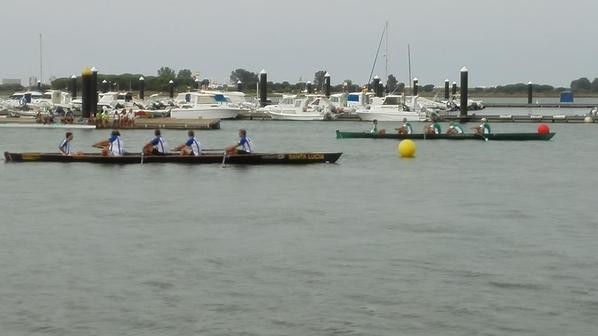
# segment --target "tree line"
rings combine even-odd
[[[208,85],[209,81],[205,79],[194,78],[193,73],[188,69],[182,69],[178,71],[168,67],[161,67],[154,75],[132,74],[128,73],[116,75],[106,74],[98,74],[98,90],[102,90],[104,79],[109,85],[108,90],[135,91],[139,90],[139,77],[144,77],[146,91],[164,92],[168,91],[170,86],[169,81],[173,81],[177,91],[191,90],[200,85]],[[533,84],[533,92],[544,94],[558,93],[565,90],[571,90],[578,93],[598,93],[598,77],[591,81],[586,77],[582,77],[571,82],[569,88],[550,86],[552,85]],[[232,71],[229,77],[230,87],[235,88],[237,81],[241,81],[245,92],[255,92],[259,78],[259,74],[240,68]],[[486,94],[497,94],[514,95],[527,93],[528,84],[522,83],[517,83],[490,87],[476,87],[469,90],[475,93]],[[288,81],[274,82],[269,81],[268,86],[268,92],[291,93],[306,91],[307,83],[303,81],[293,83]],[[350,92],[361,91],[365,85],[372,90],[372,83],[361,85],[355,84],[351,79],[346,79],[338,84],[330,86],[333,92]],[[391,74],[382,82],[386,84],[386,92],[403,93],[408,85],[398,81],[395,75]],[[54,89],[69,90],[71,81],[71,77],[64,77],[53,80],[50,85],[44,85],[42,89]],[[314,92],[323,92],[326,70],[318,70],[311,81]],[[418,87],[420,92],[427,93],[442,92],[444,87],[438,87],[433,84],[422,84]],[[12,92],[26,89],[18,84],[0,85],[0,92]],[[81,88],[81,78],[77,77],[77,86]]]

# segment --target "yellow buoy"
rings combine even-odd
[[[400,157],[411,158],[415,156],[416,151],[416,147],[415,142],[409,139],[405,139],[400,142],[397,147],[397,151]]]

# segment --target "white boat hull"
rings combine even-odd
[[[212,108],[208,107],[206,108],[191,108],[175,109],[171,109],[170,113],[170,117],[174,119],[199,119],[197,118],[206,119],[236,119],[243,110],[239,108],[217,107]]]
[[[304,121],[321,121],[325,119],[325,117],[318,113],[288,113],[271,111],[267,111],[267,113],[272,119],[277,120],[281,120]]]
[[[366,121],[371,121],[375,120],[382,121],[403,121],[406,117],[407,121],[425,121],[426,117],[418,113],[405,111],[405,112],[396,111],[390,112],[379,112],[361,111],[357,111],[357,114],[361,120]]]

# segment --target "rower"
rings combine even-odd
[[[453,121],[451,121],[448,128],[447,133],[447,135],[456,135],[463,134],[463,130],[461,126],[457,123]]]
[[[174,151],[180,151],[182,156],[197,156],[201,155],[201,145],[199,141],[195,138],[194,131],[189,129],[188,134],[188,140],[184,143],[174,148]]]
[[[481,119],[481,121],[482,123],[477,127],[472,128],[473,132],[477,134],[485,134],[483,135],[489,134],[491,133],[491,129],[489,124],[488,123],[486,118],[485,117]]]
[[[410,123],[408,121],[407,123],[407,118],[403,118],[403,123],[401,127],[396,129],[398,132],[398,134],[412,134],[412,127]]]
[[[72,151],[72,147],[70,142],[72,141],[74,137],[72,132],[66,132],[65,137],[65,138],[58,147],[60,152],[63,156],[80,155],[84,154],[81,152],[76,152]]]
[[[378,129],[377,127],[378,121],[375,119],[374,118],[372,128],[370,129],[370,133],[376,134],[377,132],[378,134]]]
[[[230,146],[226,148],[226,152],[230,154],[232,153],[241,154],[250,154],[252,151],[252,144],[251,140],[248,136],[247,138],[247,133],[245,129],[239,129],[239,142],[235,145]],[[241,150],[236,148],[241,147]]]
[[[154,132],[155,137],[143,147],[143,151],[145,155],[166,155],[167,149],[167,144],[161,136],[161,132],[158,128]]]
[[[111,137],[107,140],[101,141],[93,145],[93,147],[102,149],[102,156],[121,156],[125,154],[124,147],[124,142],[121,140],[119,131],[113,130],[111,133]]]
[[[434,120],[432,124],[428,125],[425,130],[426,134],[436,135],[441,134],[441,128],[438,122]]]

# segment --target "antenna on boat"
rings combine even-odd
[[[388,80],[388,34],[389,36],[388,27],[388,21],[386,21],[385,24],[385,33],[386,31],[385,40],[385,80]]]
[[[408,71],[409,79],[408,77],[409,88],[412,89],[412,84],[411,65],[411,59],[410,44],[408,44]]]
[[[39,81],[42,82],[43,82],[43,67],[42,48],[42,35],[40,32],[39,37],[39,60],[40,76]]]

